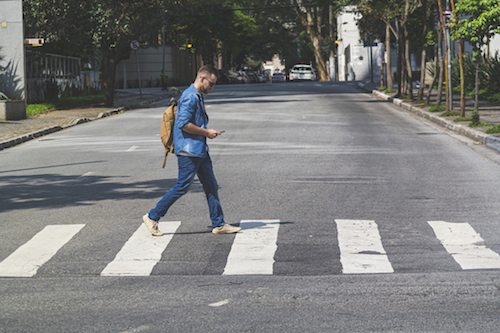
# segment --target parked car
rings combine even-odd
[[[294,65],[289,74],[289,79],[290,81],[303,80],[315,80],[316,76],[314,70],[312,66],[308,64],[297,64],[295,65]]]
[[[286,78],[286,77],[285,73],[278,72],[274,72],[271,77],[271,81],[274,83],[275,82],[285,82]]]
[[[258,83],[258,79],[254,72],[248,72],[247,75],[248,79],[248,83]]]

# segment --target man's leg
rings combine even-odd
[[[212,220],[213,233],[232,233],[240,231],[241,227],[235,227],[225,223],[222,209],[218,194],[218,185],[214,174],[211,160],[208,154],[198,170],[198,177],[203,186],[208,203],[211,222]]]
[[[157,204],[155,208],[150,211],[147,217],[154,222],[158,222],[159,219],[164,216],[175,201],[187,192],[200,166],[202,159],[198,158],[183,156],[178,156],[178,178],[176,183],[162,198]],[[144,217],[143,219],[151,233],[155,234],[150,227],[151,222]]]

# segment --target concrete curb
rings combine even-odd
[[[80,124],[107,117],[125,112],[125,111],[139,108],[173,96],[172,94],[168,96],[161,96],[145,101],[127,106],[122,106],[110,111],[100,113],[97,117],[93,118],[78,118],[73,121],[70,125],[60,126],[59,125],[48,127],[29,133],[2,141],[0,141],[0,151],[40,137],[49,134]]]
[[[429,120],[441,126],[472,139],[498,151],[500,151],[500,138],[486,134],[463,125],[456,124],[441,117],[433,114],[417,106],[404,102],[403,100],[391,97],[382,92],[375,90],[371,91],[371,93],[378,98],[387,101],[389,101],[396,105],[421,117]],[[360,85],[360,88],[367,90],[369,92],[367,89]]]

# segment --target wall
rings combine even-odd
[[[23,25],[22,0],[0,0],[0,71],[6,71],[6,73],[0,76],[0,91],[4,92],[10,99],[25,100],[25,75],[24,52],[24,36]]]

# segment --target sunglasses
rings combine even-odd
[[[215,83],[210,81],[210,80],[205,77],[202,78],[206,79],[209,83],[211,88],[212,87],[216,84]]]

